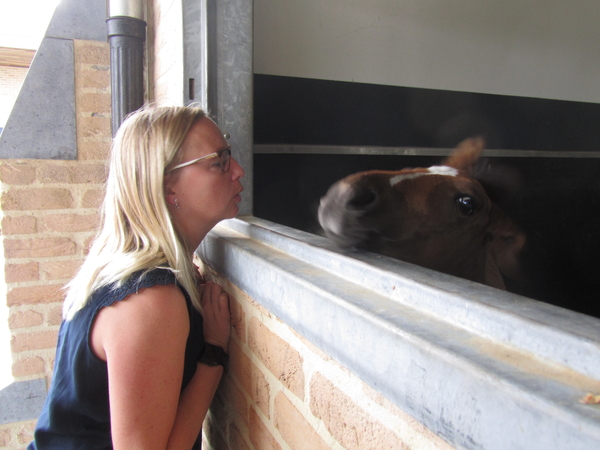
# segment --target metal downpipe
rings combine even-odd
[[[146,34],[146,23],[144,15],[144,0],[107,0],[107,30],[110,47],[111,82],[112,120],[112,131],[113,137],[120,125],[128,114],[140,108],[144,102],[144,86],[143,75],[144,45]]]

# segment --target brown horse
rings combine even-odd
[[[327,237],[341,247],[352,247],[375,252],[442,272],[500,288],[505,289],[503,275],[515,276],[518,266],[518,257],[525,243],[525,235],[499,207],[491,201],[481,183],[471,177],[471,172],[484,147],[484,141],[478,137],[463,141],[441,166],[405,169],[398,171],[368,171],[351,175],[335,183],[321,200],[318,214],[320,223]]]

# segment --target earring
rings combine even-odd
[[[178,201],[175,197],[174,202],[174,204],[177,210],[178,209],[179,211],[180,207],[178,203]]]

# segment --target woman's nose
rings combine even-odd
[[[232,157],[231,160],[231,167],[232,179],[236,180],[243,177],[245,175],[245,171],[237,161],[236,159]]]

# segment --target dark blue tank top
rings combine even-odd
[[[88,303],[69,321],[63,321],[60,328],[52,383],[34,433],[34,441],[28,446],[27,450],[42,450],[51,449],[62,450],[81,449],[89,450],[112,449],[108,388],[107,364],[94,355],[90,346],[90,336],[91,326],[99,310],[114,303],[143,288],[176,283],[175,275],[167,269],[155,269],[142,276],[142,272],[134,273],[121,287],[107,286],[93,293]],[[187,340],[183,373],[182,391],[196,372],[197,358],[204,344],[201,314],[193,307],[187,292],[181,287],[187,306],[190,319],[190,333]],[[194,448],[199,448],[200,438]]]

